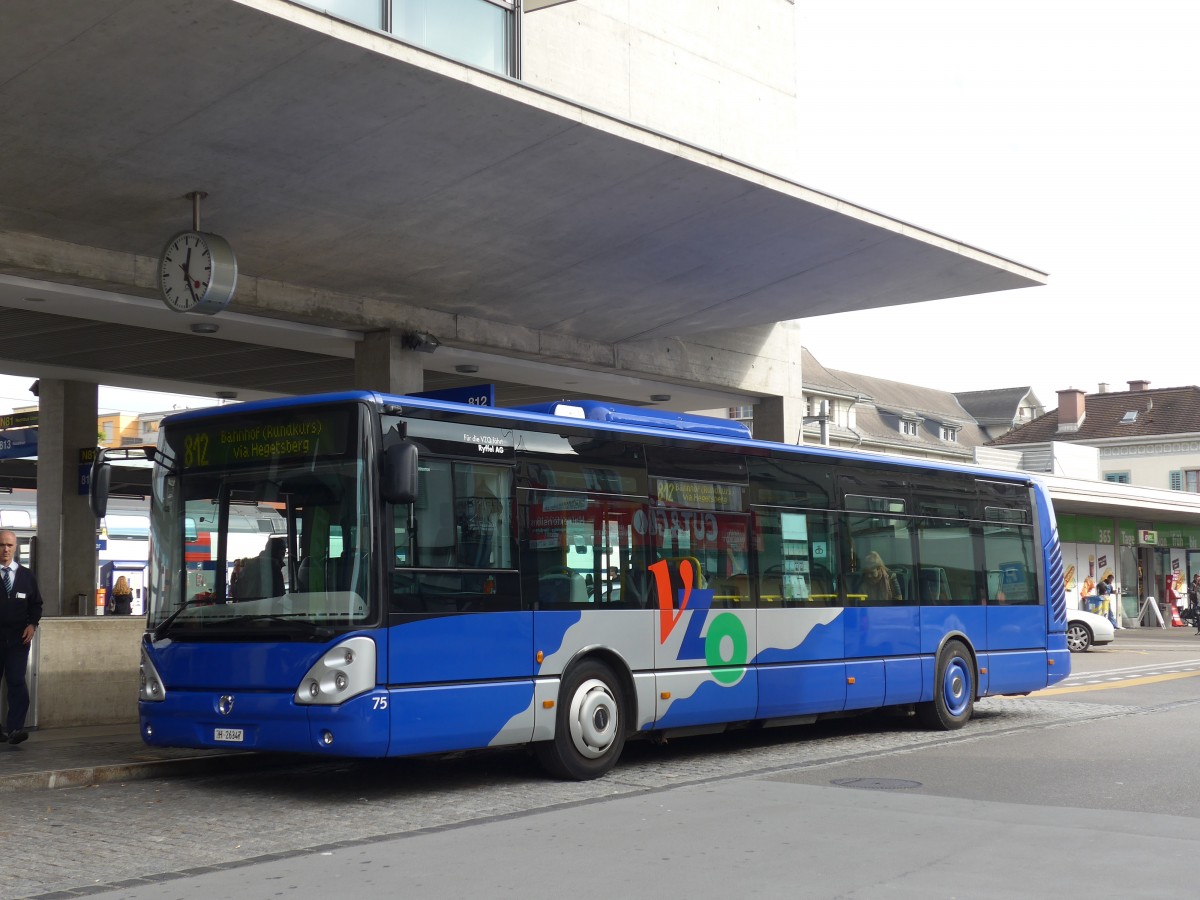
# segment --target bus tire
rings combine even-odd
[[[534,744],[540,764],[553,776],[573,780],[590,780],[605,774],[614,767],[622,751],[626,736],[625,711],[619,682],[609,666],[595,660],[586,660],[570,670],[561,684],[554,740]]]
[[[928,727],[940,730],[955,730],[966,724],[972,716],[975,693],[975,671],[973,659],[965,644],[958,640],[950,640],[942,648],[938,655],[932,701],[917,705],[917,714],[922,723]]]

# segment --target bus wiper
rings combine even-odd
[[[333,629],[326,626],[319,626],[300,613],[290,615],[270,614],[246,614],[220,620],[222,625],[248,625],[252,624],[273,625],[298,626],[309,635],[318,640],[325,640],[334,635]]]
[[[152,632],[154,640],[160,640],[174,620],[178,617],[187,609],[193,606],[200,605],[216,605],[211,595],[207,596],[201,594],[197,594],[184,602],[179,608],[153,630]]]

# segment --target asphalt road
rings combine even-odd
[[[1116,644],[1073,656],[1073,676],[1057,688],[1028,697],[985,700],[966,729],[952,733],[924,732],[912,720],[879,717],[630,746],[614,774],[583,784],[548,781],[525,752],[494,752],[435,759],[285,765],[267,771],[6,795],[0,814],[0,893],[1,897],[246,898],[561,896],[582,900],[623,896],[706,897],[1175,897],[1189,894],[1200,831],[1191,779],[1200,719],[1200,638],[1178,630],[1120,632]]]

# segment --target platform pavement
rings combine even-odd
[[[282,757],[274,754],[255,754],[242,751],[202,750],[149,747],[141,740],[136,723],[118,725],[53,728],[31,730],[29,740],[19,745],[0,744],[0,793],[84,786],[100,783],[244,769],[277,763]]]

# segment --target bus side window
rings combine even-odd
[[[851,515],[847,519],[852,564],[846,598],[851,605],[881,606],[898,605],[916,605],[918,601],[913,586],[912,520],[906,517],[886,515]]]
[[[1008,525],[998,525],[989,522],[985,527],[983,540],[988,601],[1010,605],[1037,605],[1040,601],[1035,588],[1034,544],[1032,529],[1026,526]]]
[[[920,565],[918,571],[918,600],[923,605],[977,605],[975,546],[976,527],[969,522],[927,518],[918,520],[918,537]]]
[[[758,546],[758,598],[760,607],[775,608],[787,606],[839,606],[835,528],[833,514],[824,511],[760,509],[754,513]]]
[[[419,470],[420,489],[415,504],[397,504],[392,507],[396,565],[403,568],[446,568],[499,569],[513,568],[513,533],[511,509],[511,468],[423,458]]]

